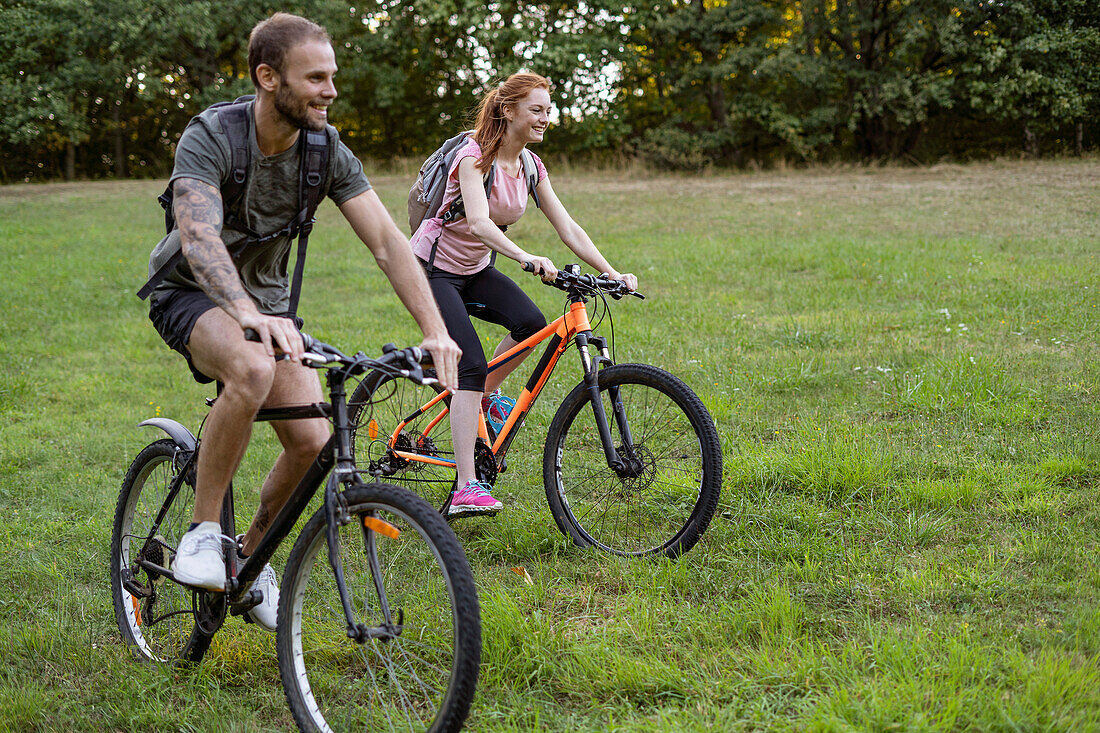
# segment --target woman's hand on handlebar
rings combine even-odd
[[[530,256],[525,256],[523,267],[525,271],[533,273],[541,277],[544,281],[551,282],[557,277],[558,270],[550,259],[544,257]]]
[[[259,341],[263,346],[269,356],[275,357],[277,349],[292,360],[300,362],[305,350],[301,335],[292,319],[279,316],[271,316],[257,313],[244,316],[239,321],[242,330],[252,329],[259,337]]]
[[[636,291],[638,288],[638,279],[634,274],[630,273],[621,274],[613,270],[607,274],[610,279],[622,281],[630,291]]]

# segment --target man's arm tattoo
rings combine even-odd
[[[233,314],[231,302],[248,297],[241,283],[238,273],[221,237],[223,214],[221,195],[218,189],[205,183],[192,179],[180,178],[174,184],[174,214],[180,231],[182,251],[195,276],[196,281],[217,305]]]

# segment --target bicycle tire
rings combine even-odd
[[[199,661],[209,645],[209,638],[197,632],[193,610],[192,591],[136,565],[137,557],[150,535],[151,523],[164,505],[172,483],[181,468],[183,451],[170,439],[161,439],[145,447],[133,461],[126,474],[115,510],[111,546],[111,580],[113,607],[123,640],[139,658],[153,662],[168,662],[180,659],[185,650],[189,661]],[[159,541],[150,547],[152,561],[167,568],[170,555],[191,522],[194,503],[194,486],[186,480],[174,498],[158,530]],[[151,597],[140,599],[125,588],[123,582],[123,571],[131,572],[136,583],[151,593]]]
[[[666,371],[644,364],[618,364],[600,370],[597,383],[616,447],[622,452],[623,441],[607,398],[608,389],[618,387],[639,461],[633,475],[622,477],[608,466],[585,383],[579,384],[568,394],[552,420],[544,451],[544,482],[549,508],[560,530],[580,546],[592,546],[622,556],[664,555],[675,559],[695,546],[717,509],[722,479],[722,458],[718,435],[713,421],[702,402],[686,384]]]
[[[356,387],[348,401],[349,421],[352,426],[352,450],[356,465],[363,469],[378,471],[381,479],[412,491],[437,507],[442,507],[449,497],[456,478],[455,468],[395,458],[387,447],[387,443],[400,423],[406,420],[443,390],[438,384],[419,385],[407,379],[371,371]],[[442,410],[442,404],[408,422],[396,440],[403,450],[451,461],[455,460],[449,414],[433,426],[429,425]]]
[[[346,621],[328,559],[327,524],[323,506],[305,525],[291,552],[283,577],[276,644],[283,687],[296,722],[302,731],[360,729],[456,731],[462,727],[474,695],[481,652],[480,617],[474,581],[467,559],[453,532],[438,512],[410,491],[388,484],[360,484],[343,492],[352,521],[340,528],[341,565],[359,624],[381,626],[380,604],[365,549],[364,517],[372,514],[401,531],[396,539],[374,533],[382,579],[394,619],[402,611],[402,633],[388,640],[370,639],[361,645],[347,636]]]

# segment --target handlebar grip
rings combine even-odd
[[[534,272],[534,264],[530,261],[526,261],[523,265],[523,270],[526,272]]]
[[[310,352],[316,339],[311,336],[303,332],[299,332],[302,339],[304,352]],[[251,327],[244,329],[244,336],[245,340],[259,343],[261,340],[259,333]],[[279,347],[275,346],[277,352]]]

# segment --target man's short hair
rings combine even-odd
[[[248,57],[250,74],[254,85],[258,87],[257,69],[262,63],[270,66],[282,76],[285,71],[285,64],[288,51],[296,46],[309,41],[323,41],[331,45],[331,38],[325,28],[303,17],[283,12],[278,12],[256,25],[251,32],[249,40]]]

